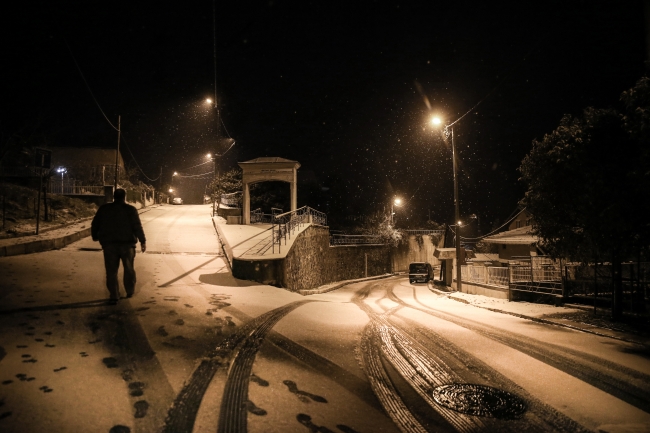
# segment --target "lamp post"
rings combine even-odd
[[[445,126],[444,131],[447,136],[451,135],[453,169],[454,195],[455,218],[456,226],[455,237],[456,259],[457,291],[462,291],[461,256],[461,250],[460,235],[462,223],[460,219],[458,192],[457,169],[457,153],[455,148],[454,133],[454,123]],[[430,122],[435,126],[441,125],[441,119],[437,117],[433,117]]]
[[[394,210],[393,206],[401,206],[402,202],[400,198],[395,198],[391,203],[391,225],[394,225]]]
[[[63,190],[64,188],[64,175],[67,171],[68,170],[64,167],[59,167],[57,170],[57,172],[61,174],[61,194],[65,193],[64,192]]]
[[[207,158],[212,160],[213,164],[213,169],[214,179],[215,183],[217,179],[216,164],[216,159],[217,155],[215,153],[214,157],[210,152],[206,156]],[[216,182],[215,184],[212,191],[212,214],[214,217],[216,211],[215,207],[216,199],[215,195],[216,193]],[[210,102],[209,98],[207,101]]]

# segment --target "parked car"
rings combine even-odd
[[[431,265],[427,262],[414,262],[409,264],[409,282],[412,284],[416,282],[421,282],[426,283],[433,279],[433,270]]]
[[[183,199],[179,197],[175,197],[172,202],[172,204],[177,205],[182,205],[183,203]]]

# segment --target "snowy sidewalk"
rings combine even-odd
[[[58,228],[43,230],[37,235],[24,236],[0,239],[0,257],[19,255],[46,251],[63,248],[69,244],[84,238],[90,236],[91,225],[92,217]],[[151,205],[137,210],[140,214],[160,205]]]
[[[615,339],[650,346],[650,335],[640,333],[625,329],[618,329],[614,326],[610,327],[599,326],[592,322],[593,312],[589,311],[587,306],[566,305],[557,307],[552,305],[523,302],[510,302],[505,299],[493,298],[481,295],[476,295],[459,292],[446,292],[433,288],[432,291],[456,301],[503,314],[507,314],[541,323],[554,325]]]

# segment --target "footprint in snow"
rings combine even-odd
[[[304,391],[299,390],[295,382],[288,380],[284,380],[283,383],[288,387],[289,391],[297,395],[300,400],[304,402],[309,402],[308,398],[317,402],[323,403],[327,403],[327,400],[323,397]]]

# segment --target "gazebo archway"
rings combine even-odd
[[[250,224],[250,185],[255,183],[267,181],[281,181],[290,183],[291,199],[291,211],[297,210],[297,171],[300,166],[299,162],[277,157],[262,157],[252,160],[238,163],[243,172],[242,177],[242,183],[243,193],[242,202],[243,224]]]

